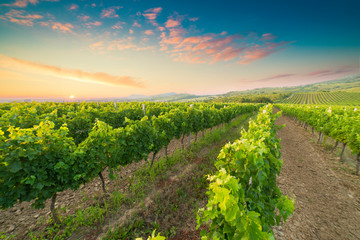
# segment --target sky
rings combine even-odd
[[[29,98],[98,98],[125,97],[133,94],[140,95],[152,95],[170,92],[198,94],[199,95],[216,94],[265,87],[276,87],[293,86],[330,80],[360,72],[360,0],[325,1],[269,0],[238,1],[192,0],[130,0],[106,1],[84,0],[77,1],[53,0],[1,0],[0,8],[0,98],[24,97]]]

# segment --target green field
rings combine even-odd
[[[314,93],[298,93],[294,94],[287,98],[282,101],[282,103],[295,104],[324,104],[347,105],[360,105],[360,92],[316,92]]]

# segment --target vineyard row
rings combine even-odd
[[[83,184],[93,180],[97,176],[103,179],[101,173],[107,167],[113,177],[113,170],[130,163],[144,159],[153,151],[154,156],[174,138],[180,139],[187,135],[201,131],[229,121],[239,115],[257,110],[260,106],[247,104],[232,104],[218,109],[212,105],[201,104],[179,108],[174,108],[164,113],[150,117],[146,116],[138,120],[124,119],[116,119],[124,126],[116,128],[96,118],[92,127],[84,140],[77,144],[73,137],[69,136],[69,129],[66,123],[59,126],[45,117],[39,124],[27,128],[23,128],[10,125],[12,118],[2,122],[2,130],[0,130],[0,208],[8,208],[18,202],[35,200],[33,206],[37,208],[44,207],[44,203],[47,199],[52,198],[51,210],[55,221],[59,221],[55,213],[54,208],[57,193],[69,189],[76,190]],[[81,121],[81,115],[77,113],[76,118]],[[6,113],[1,116],[4,121],[6,114]],[[115,111],[110,110],[108,116]],[[33,120],[37,116],[30,115]],[[102,187],[105,191],[104,181]],[[78,125],[83,129],[88,130],[82,126]]]
[[[314,93],[299,93],[291,95],[290,97],[282,101],[282,103],[289,104],[323,104],[346,105],[360,105],[360,93],[342,92],[318,92]]]
[[[298,105],[278,104],[277,107],[281,109],[284,113],[293,117],[298,121],[306,128],[308,126],[312,127],[312,131],[319,131],[319,136],[318,143],[322,143],[324,135],[331,137],[336,141],[335,148],[339,143],[343,143],[343,147],[340,158],[343,162],[343,154],[346,146],[348,145],[352,151],[357,157],[358,162],[357,165],[356,172],[359,173],[360,165],[360,113],[356,107],[352,107],[330,106]]]

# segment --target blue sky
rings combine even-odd
[[[21,0],[1,1],[0,9],[0,81],[3,87],[0,91],[0,97],[67,97],[71,95],[78,97],[121,97],[133,94],[141,94],[150,95],[173,91],[200,94],[214,94],[260,87],[290,86],[328,80],[359,72],[360,46],[360,18],[358,12],[360,1],[165,1],[147,1],[141,0],[105,1]]]

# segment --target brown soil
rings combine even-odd
[[[298,240],[319,239],[360,239],[360,178],[352,173],[345,165],[339,168],[340,163],[337,157],[330,153],[325,151],[321,145],[315,143],[316,136],[313,136],[310,132],[299,126],[293,121],[286,117],[282,117],[277,120],[277,124],[285,124],[286,126],[279,131],[277,135],[281,138],[282,158],[284,162],[278,181],[279,188],[287,195],[295,199],[295,210],[293,216],[290,217],[287,222],[275,228],[275,238],[279,240],[283,239],[289,240],[294,239]]]

